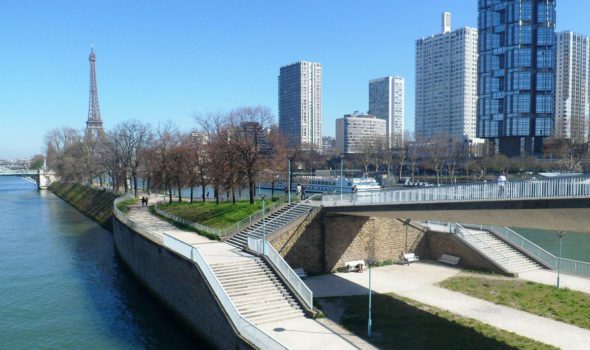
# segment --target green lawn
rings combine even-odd
[[[580,292],[532,282],[513,279],[470,276],[458,276],[446,280],[439,284],[443,287],[495,303],[522,310],[530,313],[560,321],[590,330],[590,294]]]
[[[237,201],[235,205],[230,202],[222,202],[218,205],[213,202],[208,202],[204,203],[200,202],[190,203],[186,202],[180,203],[175,202],[159,205],[161,209],[187,220],[216,228],[226,228],[236,223],[262,209],[262,200],[257,200],[254,204],[250,204],[249,201]],[[265,205],[268,206],[271,204],[271,200],[265,199]]]
[[[435,349],[440,350],[453,349],[555,349],[554,347],[487,325],[477,321],[459,316],[440,309],[428,306],[390,293],[391,294],[373,294],[372,301],[373,337],[367,338],[368,302],[368,296],[360,296],[316,298],[316,304],[330,317],[330,312],[337,309],[341,311],[340,323],[347,329],[378,347],[384,349]]]
[[[117,203],[117,209],[118,209],[124,213],[126,213],[129,211],[129,207],[135,204],[139,203],[140,199],[138,198],[131,198]]]

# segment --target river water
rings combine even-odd
[[[34,348],[57,349],[124,349],[147,348],[202,349],[208,348],[169,313],[163,306],[138,283],[115,254],[112,235],[49,192],[36,190],[35,186],[16,177],[0,177],[0,349],[30,349]]]

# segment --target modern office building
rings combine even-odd
[[[405,85],[404,78],[400,77],[390,76],[369,81],[369,111],[368,113],[386,121],[386,135],[388,147],[399,147],[403,146],[404,138],[404,115],[405,111],[404,104],[404,87]]]
[[[415,104],[415,133],[417,139],[429,139],[433,137],[447,136],[467,142],[476,138],[477,82],[477,47],[478,29],[467,27],[451,31],[451,13],[445,12],[442,16],[442,33],[416,40],[416,65]]]
[[[560,138],[565,138],[577,143],[584,143],[589,141],[589,120],[590,106],[589,99],[590,67],[589,58],[590,38],[584,35],[568,31],[557,33],[557,50],[556,70],[555,137]]]
[[[286,136],[290,146],[297,147],[308,150],[312,149],[320,151],[322,147],[322,67],[320,63],[301,61],[280,68],[279,83],[279,129]]]
[[[335,148],[336,141],[334,137],[328,136],[323,136],[322,139],[322,154],[329,154],[334,152],[336,147]]]
[[[385,148],[386,134],[386,120],[370,115],[363,115],[356,113],[351,115],[346,115],[342,118],[336,119],[336,150],[340,153],[349,154],[366,152],[369,149],[373,150]]]
[[[478,103],[477,136],[493,142],[497,151],[508,156],[540,153],[544,138],[552,135],[554,126],[555,78],[555,0],[478,0],[479,50]]]

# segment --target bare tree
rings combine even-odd
[[[568,139],[563,140],[559,140],[558,149],[558,153],[560,157],[560,164],[562,168],[566,170],[571,172],[578,171],[582,170],[581,164],[588,153],[588,144],[576,143]]]

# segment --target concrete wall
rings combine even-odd
[[[310,274],[318,274],[329,273],[344,267],[347,261],[372,259],[381,262],[388,260],[399,261],[402,253],[414,252],[423,259],[436,260],[444,253],[460,257],[460,266],[479,270],[505,273],[476,251],[451,234],[434,232],[424,232],[395,218],[335,215],[323,210],[279,234],[269,237],[272,245],[293,268],[303,268]]]
[[[240,337],[236,333],[196,265],[188,260],[147,239],[129,228],[115,218],[113,218],[113,230],[115,246],[118,253],[127,265],[144,284],[195,331],[208,340],[215,347],[221,349],[252,349],[249,345]]]

